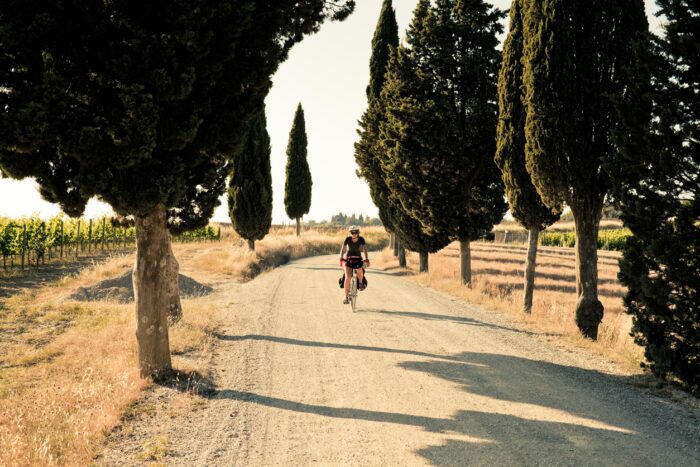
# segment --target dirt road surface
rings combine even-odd
[[[654,395],[613,372],[610,365],[584,351],[564,351],[549,344],[546,336],[531,333],[502,315],[460,302],[390,273],[369,271],[370,288],[359,295],[357,313],[342,303],[335,256],[304,259],[265,274],[246,284],[221,288],[222,303],[226,303],[227,323],[219,336],[214,361],[215,392],[205,400],[203,409],[170,419],[155,416],[148,425],[132,427],[127,438],[111,441],[99,464],[138,464],[129,449],[140,450],[146,437],[158,433],[168,440],[163,462],[168,465],[528,465],[700,466],[700,428],[696,411]]]

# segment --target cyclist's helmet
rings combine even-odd
[[[350,234],[359,234],[360,230],[358,226],[353,225],[348,228]]]

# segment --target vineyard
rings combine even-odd
[[[600,230],[598,237],[598,249],[605,250],[622,251],[627,240],[632,235],[630,229],[618,229]],[[543,232],[540,236],[540,245],[544,246],[565,247],[573,248],[575,245],[576,237],[574,232],[554,232]]]
[[[632,236],[632,232],[628,229],[612,229],[608,230],[601,230],[598,234],[598,250],[605,250],[622,251],[628,238]],[[576,245],[576,234],[573,232],[543,232],[540,236],[540,245],[545,246],[560,246],[572,248]]]
[[[135,227],[127,225],[121,225],[106,217],[95,219],[69,219],[59,215],[47,221],[37,218],[12,219],[0,218],[0,253],[2,257],[2,266],[4,270],[17,267],[21,269],[31,266],[37,267],[48,260],[79,256],[86,253],[90,254],[108,250],[128,249],[135,244]],[[220,229],[208,226],[174,236],[172,240],[182,242],[220,240]]]
[[[600,229],[598,236],[598,250],[622,251],[628,238],[632,235],[630,230],[625,228],[616,228],[612,229]],[[563,247],[572,248],[575,246],[576,236],[574,231],[566,230],[548,230],[540,233],[539,241],[539,245],[550,247]],[[497,228],[494,232],[494,241],[497,243],[516,243],[523,244],[527,243],[528,235],[528,231],[521,229],[506,230]]]

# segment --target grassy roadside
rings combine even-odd
[[[595,342],[582,338],[575,325],[573,315],[576,303],[575,288],[575,262],[573,250],[565,248],[540,248],[537,259],[537,272],[532,315],[522,314],[522,300],[523,276],[526,248],[521,246],[474,242],[472,246],[472,261],[473,283],[471,289],[460,284],[459,277],[459,247],[454,243],[438,253],[430,255],[429,273],[418,275],[418,255],[410,252],[407,257],[409,269],[414,273],[408,279],[486,308],[505,312],[524,322],[533,329],[547,334],[555,344],[565,342],[589,349],[620,364],[628,373],[641,373],[639,365],[643,358],[643,350],[635,344],[629,334],[632,319],[624,313],[622,300],[625,290],[617,278],[619,253],[599,251],[599,296],[605,308],[605,315],[599,331],[599,339]],[[398,268],[398,263],[389,250],[384,250],[377,256],[376,267],[389,270]]]
[[[193,266],[201,269],[215,271],[228,276],[245,279],[251,279],[263,271],[286,263],[294,259],[317,255],[338,254],[343,240],[347,233],[343,228],[335,231],[313,229],[305,231],[301,237],[296,237],[293,227],[275,229],[273,234],[260,241],[256,242],[256,252],[249,251],[244,242],[230,229],[222,229],[222,242],[232,244],[235,248],[215,248],[208,252],[200,255],[193,261]],[[362,235],[366,240],[370,250],[380,250],[388,246],[388,236],[383,228],[379,227],[362,228]]]
[[[135,322],[133,306],[107,302],[84,303],[66,299],[76,288],[119,275],[133,266],[133,255],[111,257],[105,262],[87,267],[75,275],[0,300],[0,447],[0,465],[89,465],[98,451],[106,434],[122,420],[143,409],[136,402],[151,382],[139,378],[134,334]],[[246,244],[229,231],[222,242],[175,244],[174,249],[183,273],[215,286],[215,293],[207,297],[183,300],[183,321],[171,329],[170,340],[174,366],[179,372],[207,377],[213,348],[212,336],[219,324],[217,311],[228,303],[216,294],[216,285],[247,280],[264,270],[295,258],[338,252],[345,233],[306,231],[299,240],[290,228],[277,230],[258,244],[257,253],[249,252]],[[382,229],[364,229],[363,234],[374,247],[384,247],[389,241]],[[190,393],[184,392],[180,404],[185,411],[192,402]]]

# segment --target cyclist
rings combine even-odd
[[[345,275],[344,289],[345,293],[344,305],[349,303],[348,295],[350,289],[352,274],[352,268],[357,270],[359,290],[363,290],[364,266],[369,267],[370,263],[368,256],[368,251],[365,240],[360,234],[360,228],[352,225],[349,229],[350,236],[346,237],[341,248],[340,255],[340,268],[344,267]],[[361,259],[364,252],[365,260]]]

